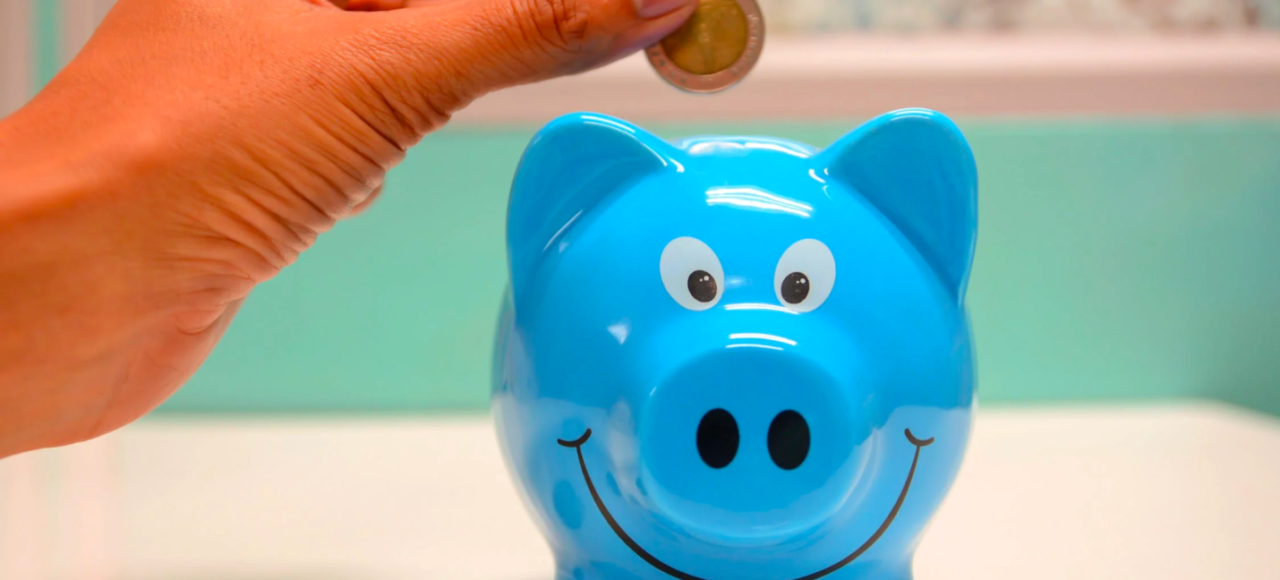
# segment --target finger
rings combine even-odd
[[[681,25],[690,16],[698,0],[604,0],[472,0],[465,2],[447,2],[377,15],[370,53],[380,67],[391,67],[390,76],[404,81],[429,95],[431,111],[447,116],[476,98],[493,90],[588,70],[621,58],[655,42]]]
[[[361,214],[371,207],[375,201],[381,194],[383,190],[383,185],[378,185],[369,196],[355,205],[350,211],[348,217],[353,217]]]
[[[353,11],[378,11],[398,9],[405,7],[409,0],[327,0],[336,7],[346,10]]]
[[[356,12],[371,12],[393,10],[408,8],[420,7],[441,2],[447,0],[307,0],[313,2],[327,2],[340,9]]]

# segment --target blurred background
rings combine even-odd
[[[505,277],[503,223],[510,178],[522,149],[537,128],[557,114],[587,109],[620,116],[672,138],[705,133],[759,133],[825,146],[875,114],[911,105],[935,108],[955,117],[975,148],[981,180],[979,246],[970,297],[982,407],[971,459],[920,555],[921,578],[1273,578],[1280,564],[1280,406],[1280,0],[763,0],[768,34],[760,66],[740,87],[717,97],[684,96],[659,81],[642,59],[630,58],[593,73],[487,96],[416,148],[389,179],[385,196],[364,216],[339,226],[282,275],[256,290],[203,370],[151,418],[99,442],[0,461],[0,580],[67,578],[141,579],[550,578],[550,560],[504,474],[486,420],[492,333]],[[113,3],[109,0],[0,0],[0,114],[19,107],[72,58]],[[502,542],[504,558],[482,556]]]
[[[1272,0],[765,0],[762,4],[773,28],[780,31],[802,33],[857,31],[864,32],[924,32],[966,30],[989,32],[1102,31],[1137,32],[1202,32],[1247,30],[1280,26],[1280,4]]]

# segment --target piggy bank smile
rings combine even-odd
[[[511,280],[496,337],[492,410],[505,459],[557,559],[557,580],[690,579],[722,580],[909,579],[918,538],[955,477],[967,443],[974,400],[972,350],[964,299],[976,233],[976,174],[969,146],[952,123],[931,110],[905,110],[882,116],[821,151],[794,142],[760,137],[713,137],[669,143],[623,121],[589,113],[557,119],[535,137],[521,161],[511,195],[507,236]]]
[[[656,569],[681,580],[704,580],[699,577],[679,570],[663,562],[642,548],[622,529],[603,502],[595,487],[580,448],[589,440],[591,433],[589,428],[581,437],[572,441],[557,440],[560,445],[576,450],[579,463],[585,483],[598,510],[621,541],[638,556]],[[906,475],[900,495],[875,533],[846,557],[818,571],[797,578],[794,580],[814,580],[828,575],[853,561],[870,548],[884,533],[892,523],[906,498],[919,460],[920,449],[931,444],[933,439],[922,440],[915,437],[908,428],[905,432],[906,439],[916,448],[910,468]],[[722,422],[733,421],[726,413],[718,409],[707,415],[714,417],[712,422]],[[797,421],[789,417],[798,416],[791,411],[787,411],[779,415],[784,423]],[[720,443],[721,448],[733,447],[732,444]],[[805,446],[792,443],[796,448]],[[720,451],[726,455],[730,452]]]

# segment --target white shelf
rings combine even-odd
[[[948,36],[845,36],[768,39],[759,65],[741,85],[719,95],[685,95],[659,81],[641,54],[579,76],[507,90],[483,98],[455,117],[458,122],[471,124],[538,123],[571,111],[592,110],[637,121],[688,120],[860,118],[907,106],[931,107],[954,115],[1044,116],[1073,115],[1156,115],[1232,113],[1280,113],[1280,34],[1165,36],[1137,35],[1075,36],[960,35]]]
[[[548,580],[553,562],[506,474],[487,417],[447,419],[194,419],[145,421],[94,443],[0,460],[0,578],[7,580],[169,580],[177,578],[359,578],[363,580]],[[1205,580],[1274,580],[1280,561],[1280,421],[1209,403],[1159,406],[982,410],[958,483],[926,535],[915,566],[918,580]]]

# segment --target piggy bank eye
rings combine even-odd
[[[660,260],[660,271],[664,287],[676,302],[688,309],[698,311],[709,309],[717,303],[721,295],[723,275],[721,264],[712,249],[701,241],[691,237],[680,237],[669,242],[663,251]]]
[[[820,306],[827,298],[834,284],[836,272],[834,257],[826,245],[816,239],[806,239],[795,243],[785,251],[779,262],[775,272],[774,285],[779,301],[789,309],[800,312],[808,312]]]

